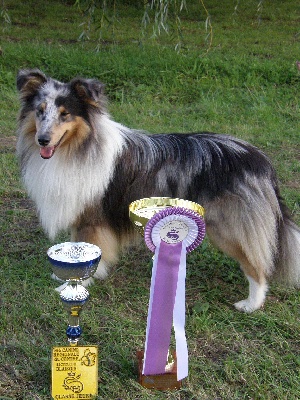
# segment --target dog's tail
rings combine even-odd
[[[280,205],[282,214],[282,218],[279,224],[278,249],[278,256],[276,262],[275,279],[289,286],[292,286],[300,288],[300,229],[292,219],[289,211],[280,199]]]

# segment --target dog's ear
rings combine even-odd
[[[95,107],[101,107],[105,101],[104,88],[104,84],[95,79],[87,79],[75,78],[70,83],[71,91],[75,93],[77,97]]]
[[[24,97],[30,96],[35,94],[40,87],[47,81],[47,77],[39,70],[37,69],[34,69],[30,70],[21,70],[18,72],[17,79],[17,88],[21,93]]]

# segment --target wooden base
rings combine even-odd
[[[162,390],[179,389],[182,385],[181,381],[177,381],[177,360],[175,352],[172,355],[175,361],[173,366],[171,370],[163,374],[157,375],[142,375],[143,366],[143,362],[144,352],[142,351],[137,351],[138,366],[139,378],[139,382],[143,387],[151,389]]]

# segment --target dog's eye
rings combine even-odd
[[[66,111],[62,111],[60,114],[61,117],[64,118],[68,117],[70,114],[70,113]]]
[[[43,115],[44,111],[44,109],[42,108],[38,108],[40,109],[37,109],[36,113],[37,117],[39,117]]]

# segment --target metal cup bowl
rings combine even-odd
[[[188,209],[193,211],[197,213],[202,216],[204,215],[204,208],[198,204],[194,202],[187,200],[175,198],[165,197],[151,197],[137,200],[133,202],[129,205],[129,216],[136,230],[144,237],[144,230],[147,223],[155,214],[169,207],[180,207]]]
[[[77,280],[83,280],[92,276],[96,270],[101,257],[101,251],[99,247],[90,243],[80,242],[65,242],[52,246],[47,252],[48,258],[52,266],[52,269],[55,275],[60,279],[64,281]]]

